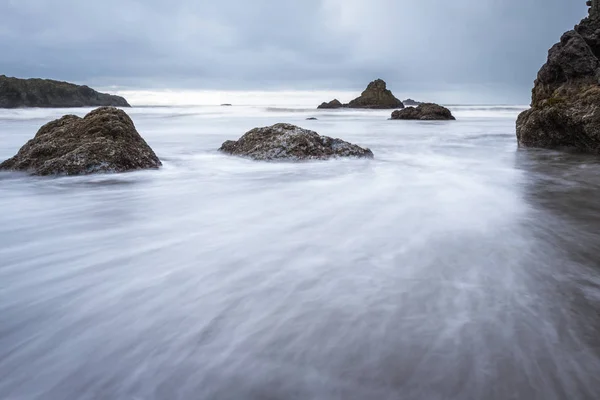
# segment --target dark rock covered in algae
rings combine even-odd
[[[455,120],[455,119],[450,110],[442,106],[432,103],[423,103],[415,107],[409,107],[399,110],[394,111],[391,116],[391,119],[404,120]]]
[[[0,170],[24,171],[36,175],[77,175],[97,173],[122,172],[135,170],[159,168],[162,164],[154,152],[137,131],[132,121],[124,111],[111,107],[101,107],[89,113],[83,118],[73,115],[66,115],[41,127],[37,134],[22,147],[15,156],[0,164]]]
[[[314,160],[323,160],[331,158],[344,157],[373,158],[373,153],[367,148],[360,147],[342,140],[320,135],[315,132],[289,124],[280,123],[267,127],[253,129],[245,134],[238,141],[225,141],[219,151],[232,155],[247,157],[255,160],[272,161],[291,161]]]
[[[123,97],[108,94],[100,93],[86,86],[82,86],[60,81],[41,79],[20,79],[0,75],[0,108],[13,108],[32,107],[55,108],[82,107],[114,106],[119,107],[131,107]]]
[[[533,87],[531,108],[518,116],[516,129],[519,146],[559,149],[570,149],[600,155],[600,0],[594,0],[588,3],[591,7],[589,16],[581,21],[574,29],[565,33],[557,44],[549,50],[547,62],[540,70]]]

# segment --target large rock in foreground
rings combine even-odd
[[[97,173],[121,172],[144,169],[154,169],[161,166],[161,162],[153,151],[139,134],[129,116],[122,110],[111,107],[102,107],[91,112],[83,118],[72,115],[68,115],[42,126],[33,139],[27,142],[16,155],[0,164],[0,170],[25,171],[35,175],[75,175]]]
[[[86,86],[81,86],[65,82],[42,79],[20,79],[0,75],[0,108],[40,107],[49,108],[78,107],[117,106],[118,107],[130,107],[126,100],[119,96],[100,93]]]
[[[255,160],[280,161],[322,160],[331,158],[344,157],[374,158],[370,149],[360,147],[342,140],[320,135],[313,131],[308,130],[289,124],[280,123],[272,126],[252,129],[236,141],[225,141],[219,150],[232,155],[248,157]]]
[[[540,70],[533,87],[531,108],[518,116],[516,127],[517,139],[520,146],[560,149],[573,149],[589,153],[600,154],[600,16],[598,12],[599,1],[595,0],[591,4],[590,16],[584,19],[572,30],[565,33],[559,42],[549,50],[547,63]]]
[[[316,108],[321,109],[336,109],[344,107],[344,106],[339,100],[335,99],[329,102],[324,102]]]
[[[442,106],[432,103],[423,103],[416,107],[408,107],[401,110],[397,110],[392,113],[391,119],[404,120],[455,120],[455,117],[451,114],[450,110]]]
[[[382,109],[404,108],[403,103],[393,95],[391,91],[387,89],[385,81],[378,79],[369,84],[365,91],[362,92],[361,96],[351,101],[346,107],[353,108]]]

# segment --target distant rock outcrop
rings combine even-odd
[[[410,98],[402,101],[405,107],[406,106],[417,106],[421,104],[423,104],[423,102],[421,102],[414,100]]]
[[[233,155],[247,157],[255,160],[270,161],[286,161],[319,160],[341,157],[373,158],[373,153],[369,149],[360,147],[342,140],[319,135],[315,132],[289,124],[280,123],[272,126],[252,129],[236,141],[225,141],[219,151]]]
[[[126,100],[121,97],[97,92],[87,86],[81,86],[65,82],[42,79],[20,79],[0,75],[0,108],[42,107],[47,108],[112,106],[123,107],[130,107]]]
[[[423,103],[416,107],[408,107],[401,110],[397,110],[392,113],[391,119],[404,120],[455,120],[455,117],[451,114],[450,110],[442,106],[432,103]]]
[[[229,103],[224,103],[220,105],[226,107],[230,107],[233,105]]]
[[[346,107],[353,108],[380,109],[405,108],[404,107],[403,103],[393,95],[391,91],[387,89],[385,81],[378,79],[368,84],[366,90],[362,92],[361,96],[351,101]]]
[[[594,0],[588,3],[591,7],[589,16],[585,18],[572,30],[565,33],[557,44],[549,50],[547,62],[538,73],[532,93],[531,108],[518,116],[516,127],[517,138],[520,146],[559,149],[568,148],[589,153],[600,154],[600,0]]]
[[[316,108],[321,109],[336,109],[344,107],[344,106],[339,100],[335,99],[329,102],[324,102]]]
[[[98,173],[121,172],[144,169],[154,169],[161,166],[161,162],[153,151],[136,130],[133,122],[125,112],[113,107],[102,107],[91,112],[83,118],[73,115],[66,115],[41,127],[37,134],[22,147],[15,156],[0,164],[0,170],[25,171],[35,175],[76,175]]]

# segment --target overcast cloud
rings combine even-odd
[[[451,90],[498,91],[498,100],[526,102],[536,73],[545,60],[548,48],[586,14],[585,0],[219,0],[109,0],[95,1],[73,0],[0,0],[0,73],[13,76],[54,78],[103,87],[110,86],[134,89],[170,88],[236,90],[292,89],[299,90],[359,90],[376,77],[384,78],[390,87],[416,91]],[[483,94],[473,93],[474,100]]]

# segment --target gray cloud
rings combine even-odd
[[[525,101],[537,71],[545,59],[548,48],[586,14],[585,1],[543,0],[369,0],[105,0],[98,2],[75,0],[5,0],[0,3],[0,73],[23,77],[40,76],[104,86],[113,85],[126,88],[276,89],[361,89],[371,78],[382,77],[393,87],[407,91],[464,90],[498,90],[498,100]],[[478,93],[473,93],[472,99],[482,98]]]

